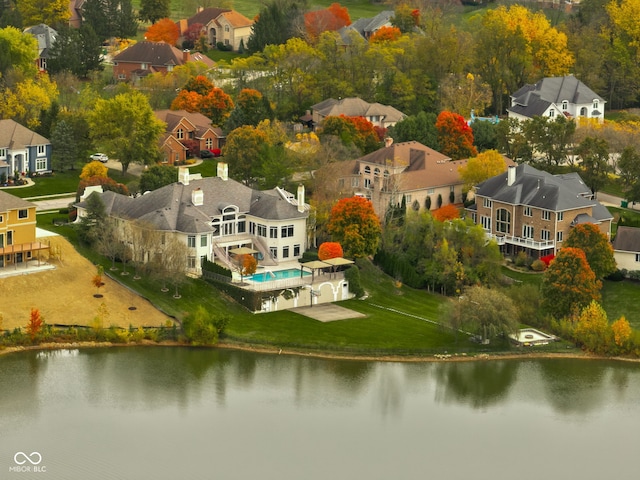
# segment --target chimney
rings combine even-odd
[[[178,182],[186,186],[189,185],[189,169],[186,167],[181,167],[178,167]]]
[[[186,63],[190,61],[190,52],[188,49],[184,49],[183,52],[183,63]]]
[[[385,145],[385,147],[390,147],[393,143],[393,138],[389,137],[387,137],[384,139]]]
[[[203,191],[200,189],[202,188],[198,188],[192,191],[192,204],[195,206],[202,206],[204,202],[204,196]]]
[[[203,6],[199,6],[197,9],[197,13],[199,13],[203,11],[204,9],[204,7]]]
[[[299,184],[297,191],[297,208],[298,212],[303,213],[305,209],[305,189],[303,184]]]
[[[180,19],[178,23],[180,35],[184,35],[188,29],[188,24],[187,19]]]
[[[512,186],[515,183],[516,179],[516,166],[510,166],[508,167],[507,184],[508,186]]]
[[[224,162],[218,162],[217,167],[217,177],[221,178],[224,182],[228,180],[228,164]]]

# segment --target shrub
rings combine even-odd
[[[515,262],[514,260],[515,265],[519,267],[523,267],[527,265],[528,263],[528,257],[526,253],[527,252],[521,251],[516,255]]]
[[[349,283],[349,289],[357,298],[361,298],[365,292],[363,287],[361,283],[359,268],[356,266],[352,266],[345,271],[345,278]]]
[[[620,281],[624,280],[626,272],[626,270],[622,269],[617,269],[617,270],[605,278],[608,280],[613,281]]]
[[[531,265],[531,269],[537,272],[541,272],[545,270],[547,266],[545,262],[539,259],[537,259],[533,261]]]

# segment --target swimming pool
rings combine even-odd
[[[300,278],[300,269],[294,269],[281,270],[272,272],[268,271],[256,274],[255,274],[247,279],[257,282],[275,281],[276,280],[295,278]],[[303,276],[308,276],[311,274],[308,272],[303,272]]]

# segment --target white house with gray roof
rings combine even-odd
[[[526,164],[510,166],[507,172],[493,177],[478,185],[475,192],[475,204],[468,209],[474,222],[482,225],[488,238],[495,240],[505,254],[514,255],[523,250],[531,256],[538,257],[556,253],[561,247],[564,240],[573,226],[582,223],[594,223],[605,235],[610,236],[613,217],[607,209],[595,199],[592,193],[577,173],[554,175],[536,169]]]
[[[305,202],[304,186],[300,185],[296,196],[278,187],[271,190],[255,190],[229,178],[227,165],[219,162],[217,177],[190,176],[187,168],[180,167],[177,182],[135,198],[108,191],[100,194],[108,216],[117,219],[122,226],[132,222],[141,222],[161,233],[166,244],[168,234],[188,246],[187,270],[191,273],[200,274],[202,260],[216,261],[228,267],[233,266],[229,253],[234,248],[246,247],[258,251],[259,265],[275,265],[280,262],[300,259],[308,244],[307,225],[309,206]],[[86,215],[86,201],[77,205],[79,218]],[[125,243],[131,239],[124,238]]]
[[[547,77],[542,79],[535,84],[527,84],[511,95],[511,106],[507,109],[509,118],[515,118],[519,120],[527,120],[537,116],[543,116],[553,118],[562,115],[568,118],[592,118],[600,122],[604,122],[604,110],[606,101],[582,82],[572,75],[561,77]]]

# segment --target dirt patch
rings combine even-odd
[[[90,325],[99,312],[107,312],[103,321],[105,327],[112,325],[124,327],[153,326],[164,325],[169,317],[157,310],[147,301],[104,275],[104,284],[99,291],[103,298],[93,297],[98,291],[91,281],[96,273],[96,267],[88,260],[80,255],[67,240],[60,236],[46,238],[51,244],[51,252],[60,252],[60,260],[53,258],[48,261],[57,268],[51,270],[0,279],[0,283],[4,301],[0,308],[0,313],[3,317],[2,328],[11,329],[18,327],[25,327],[29,319],[31,308],[38,308],[46,323],[51,324],[67,324]]]

